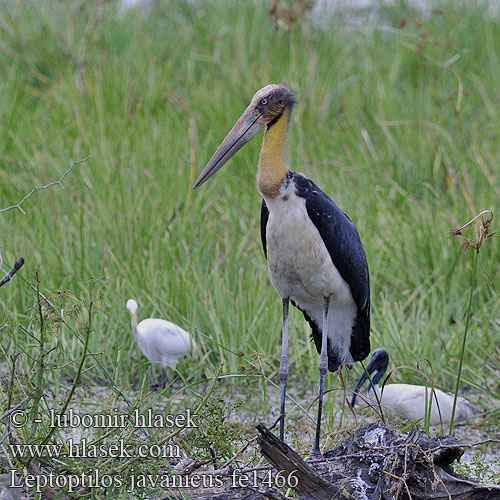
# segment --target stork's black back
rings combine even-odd
[[[354,301],[357,307],[357,314],[352,329],[351,336],[350,353],[354,361],[364,360],[370,352],[370,299],[369,274],[366,256],[359,237],[356,227],[346,214],[319,188],[308,178],[300,174],[288,172],[289,180],[293,180],[296,188],[296,195],[306,200],[306,209],[309,217],[319,233],[326,247],[334,265],[350,289]],[[312,336],[319,354],[321,350],[321,334],[319,326],[313,321],[309,315],[292,301],[293,305],[302,311],[312,330]],[[266,236],[266,231],[269,212],[264,199],[261,211],[261,235],[264,252],[267,259]],[[329,371],[336,371],[341,363],[329,340],[328,346]]]

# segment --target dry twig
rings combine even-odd
[[[87,157],[73,162],[71,166],[66,170],[58,180],[50,182],[47,184],[40,186],[36,186],[16,204],[0,209],[0,213],[15,209],[20,210],[23,214],[27,214],[22,207],[23,203],[37,191],[47,189],[53,186],[57,185],[64,189],[63,182],[67,175],[69,175],[74,169],[78,165],[87,161],[92,157],[89,154]],[[3,258],[0,245],[0,271],[3,271],[5,274],[4,278],[0,281],[0,287],[4,285],[7,282],[11,280],[14,275],[24,264],[24,259],[20,257],[9,272],[3,269]]]
[[[56,185],[59,185],[63,190],[64,188],[62,183],[66,176],[70,174],[76,166],[87,161],[91,158],[91,154],[85,158],[75,161],[68,170],[65,171],[61,177],[57,180],[49,183],[42,186],[36,186],[16,204],[0,209],[0,213],[8,211],[16,208],[20,210],[23,214],[27,214],[22,207],[22,204],[37,191],[46,189]]]

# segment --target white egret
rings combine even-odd
[[[152,318],[145,319],[137,324],[137,314],[138,305],[135,299],[129,299],[125,305],[130,314],[131,318],[131,324],[134,337],[142,353],[153,363],[161,364],[165,384],[166,379],[166,367],[169,366],[175,368],[179,358],[195,351],[197,347],[196,343],[189,333],[177,325],[167,320]]]
[[[371,381],[383,408],[391,413],[399,415],[408,420],[425,420],[426,398],[429,403],[431,391],[430,387],[406,384],[387,384],[381,390],[379,383],[387,368],[389,361],[389,356],[387,350],[383,348],[379,348],[373,351],[372,357],[366,369],[371,376]],[[434,388],[430,418],[430,425],[437,425],[450,423],[454,396]],[[462,397],[458,397],[455,412],[454,422],[473,418],[478,411],[472,404]],[[367,374],[363,373],[357,383],[351,403],[354,408],[359,390],[368,378]],[[376,407],[378,402],[371,387],[367,395],[362,397],[364,402]]]

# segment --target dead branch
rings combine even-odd
[[[21,256],[13,266],[10,271],[7,272],[0,282],[0,288],[4,285],[9,281],[10,281],[17,271],[19,271],[24,264],[24,260]]]
[[[56,185],[59,185],[63,190],[64,188],[62,183],[66,176],[70,174],[76,166],[87,161],[91,158],[91,154],[85,158],[75,161],[68,170],[65,171],[61,177],[57,180],[41,186],[36,186],[16,204],[0,209],[0,213],[8,211],[16,208],[20,210],[23,214],[27,213],[22,209],[22,204],[29,198],[37,191],[46,189]]]
[[[67,175],[69,175],[78,165],[87,161],[91,158],[91,154],[85,158],[75,161],[62,175],[58,180],[50,182],[47,184],[40,186],[36,186],[16,204],[0,209],[0,213],[8,211],[17,208],[21,213],[26,214],[25,210],[22,207],[23,203],[37,191],[47,189],[53,186],[57,185],[64,189],[63,182]],[[3,259],[0,246],[0,271],[6,272],[5,276],[0,282],[0,287],[10,280],[17,271],[21,268],[24,263],[24,259],[22,257],[18,259],[13,268],[7,272],[3,269]]]

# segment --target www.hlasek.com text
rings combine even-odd
[[[70,439],[62,443],[29,444],[23,443],[9,444],[8,446],[13,456],[19,459],[28,458],[44,458],[42,457],[55,458],[65,457],[72,458],[132,458],[136,457],[143,458],[181,458],[182,454],[180,445],[168,443],[158,444],[145,443],[133,445],[126,442],[123,438],[111,443],[96,443],[91,440],[84,438],[77,441]]]

